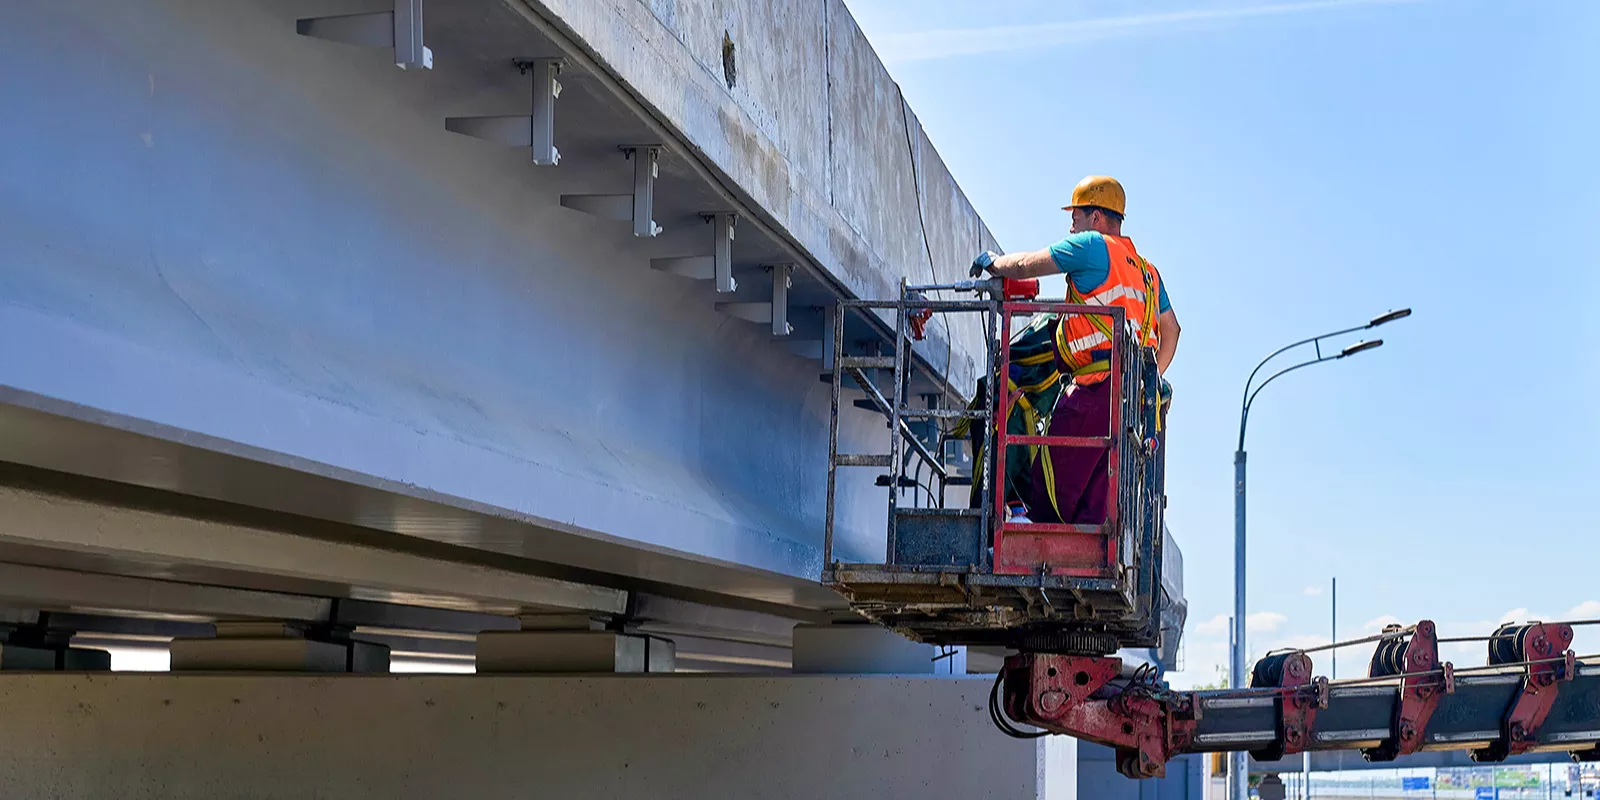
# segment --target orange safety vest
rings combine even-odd
[[[1125,237],[1105,235],[1103,239],[1108,250],[1109,268],[1107,280],[1085,294],[1068,279],[1067,297],[1068,303],[1122,307],[1138,342],[1143,346],[1154,347],[1158,344],[1157,317],[1159,302],[1160,278],[1154,267],[1137,253],[1131,240]],[[1061,321],[1056,333],[1056,353],[1062,372],[1070,374],[1079,385],[1090,385],[1104,380],[1109,371],[1112,337],[1111,318],[1106,315],[1068,315]]]

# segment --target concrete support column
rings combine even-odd
[[[479,634],[477,639],[476,670],[481,673],[671,673],[675,667],[675,647],[671,639],[610,629],[612,624],[607,617],[598,615],[557,613],[553,614],[528,614],[520,617],[521,631],[486,631]]]
[[[984,707],[991,682],[985,678],[784,675],[408,676],[115,673],[86,680],[80,675],[0,674],[0,707],[6,708],[6,724],[0,727],[0,797],[100,798],[182,800],[246,795],[264,800],[333,796],[343,800],[553,798],[738,798],[742,800],[941,798],[1024,800],[1076,800],[1072,740],[1060,737],[1018,742],[994,731]]]
[[[288,622],[241,621],[216,623],[216,636],[212,638],[175,638],[170,645],[171,671],[261,671],[383,673],[389,670],[389,648],[384,645],[350,639],[350,629],[340,626],[317,626]]]
[[[1026,741],[1013,740],[994,728],[984,709],[993,674],[999,671],[1007,651],[997,648],[939,647],[917,643],[887,629],[871,624],[843,623],[827,625],[798,624],[793,631],[793,670],[797,673],[848,675],[887,686],[898,680],[879,676],[890,675],[947,676],[960,679],[948,683],[972,687],[980,693],[973,696],[971,725],[976,735],[987,737],[986,746],[1003,752],[1017,750],[1028,752],[1033,771],[1028,791],[1014,796],[1050,800],[1076,800],[1079,796],[1079,741],[1070,737],[1053,735]],[[932,797],[967,797],[941,789],[920,794]],[[966,678],[969,668],[986,676]],[[909,796],[919,793],[900,790],[892,796]],[[1127,785],[1137,791],[1137,783],[1128,780]],[[969,665],[968,655],[975,656]]]

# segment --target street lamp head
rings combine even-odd
[[[1374,340],[1363,340],[1352,344],[1344,348],[1337,358],[1344,358],[1368,350],[1374,349],[1383,345],[1383,339],[1376,339]]]
[[[1387,312],[1372,319],[1366,327],[1370,328],[1410,316],[1413,311],[1408,308],[1393,310]]]

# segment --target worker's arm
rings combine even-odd
[[[1161,312],[1158,318],[1159,341],[1156,356],[1158,374],[1164,374],[1174,358],[1181,332],[1181,327],[1175,314],[1170,307]]]
[[[1072,234],[1056,244],[1042,250],[998,256],[986,252],[973,262],[972,276],[977,277],[986,269],[992,274],[1002,278],[1023,279],[1065,274],[1069,282],[1080,289],[1095,287],[1104,282],[1108,274],[1109,264],[1106,245],[1101,234],[1092,231]]]
[[[993,261],[987,267],[987,271],[994,276],[1011,279],[1026,279],[1058,274],[1060,271],[1049,249],[1036,251],[993,256]],[[982,265],[975,261],[974,271],[981,269]]]

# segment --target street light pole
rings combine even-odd
[[[1331,580],[1330,613],[1330,643],[1338,641],[1337,626],[1337,579],[1335,575]],[[1336,655],[1330,655],[1331,671],[1331,679],[1337,679],[1337,662]]]
[[[1246,464],[1245,438],[1249,411],[1256,396],[1271,382],[1285,374],[1312,365],[1339,359],[1382,346],[1383,339],[1363,340],[1347,346],[1337,353],[1323,354],[1321,340],[1375,327],[1411,315],[1411,309],[1399,309],[1380,315],[1364,325],[1335,331],[1299,341],[1280,348],[1258,363],[1247,379],[1241,409],[1238,443],[1235,455],[1235,588],[1230,679],[1230,687],[1237,689],[1245,687],[1246,617]],[[1255,379],[1265,365],[1280,354],[1308,343],[1314,347],[1315,357],[1279,370],[1256,386]],[[1232,754],[1229,775],[1229,797],[1233,800],[1248,800],[1248,756],[1244,751]]]

